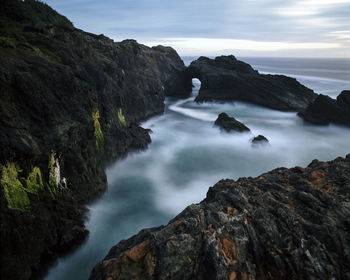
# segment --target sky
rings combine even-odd
[[[42,0],[70,19],[76,27],[92,33],[103,34],[117,41],[132,39],[149,46],[160,45],[173,46],[181,56],[197,56],[202,55],[211,56],[232,54],[239,56],[294,57],[341,57],[350,58],[350,0],[178,0]]]

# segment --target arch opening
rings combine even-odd
[[[200,88],[201,88],[201,81],[197,78],[192,78],[192,89],[191,96],[198,96]]]

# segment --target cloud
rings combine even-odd
[[[304,0],[302,1],[298,0],[300,1],[296,1],[290,2],[291,1],[286,1],[286,6],[282,8],[278,8],[274,10],[279,14],[283,16],[287,16],[298,17],[308,16],[320,14],[324,9],[328,9],[328,8],[341,6],[345,4],[349,4],[349,0]]]
[[[165,38],[158,41],[144,41],[141,43],[151,46],[162,44],[163,45],[169,45],[179,50],[182,55],[190,55],[194,53],[201,55],[213,55],[237,53],[241,51],[252,51],[273,52],[285,50],[307,50],[328,49],[342,48],[338,43],[329,43],[317,42],[309,43],[287,42],[281,42],[273,41],[275,42],[257,41],[248,40],[226,39],[196,38]]]
[[[185,39],[182,44],[178,43],[179,51],[186,52],[190,49],[199,50],[203,53],[211,51],[211,46],[221,45],[223,39],[245,42],[245,46],[252,52],[251,47],[256,49],[256,55],[262,54],[266,45],[261,43],[271,44],[275,42],[277,50],[283,55],[288,55],[288,51],[292,49],[302,54],[302,49],[296,46],[304,47],[305,53],[313,55],[309,47],[313,46],[320,50],[319,46],[330,46],[326,54],[330,56],[349,55],[350,44],[346,36],[334,35],[336,31],[350,30],[350,22],[348,18],[350,11],[350,0],[283,0],[218,0],[214,1],[206,0],[133,0],[83,0],[46,0],[46,2],[70,18],[77,27],[98,34],[102,33],[119,41],[128,38],[133,38],[143,42]],[[220,43],[201,44],[194,48],[193,43],[194,38],[218,39]],[[320,51],[314,54],[320,55]]]

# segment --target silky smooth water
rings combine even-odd
[[[331,160],[338,156],[345,156],[350,150],[350,129],[334,125],[323,127],[306,124],[294,113],[285,113],[243,103],[211,103],[197,104],[193,102],[200,85],[199,80],[194,80],[195,86],[193,96],[184,100],[166,99],[165,115],[155,117],[144,123],[143,127],[152,129],[152,143],[148,150],[131,154],[126,158],[117,162],[107,169],[109,189],[99,200],[89,206],[90,211],[87,227],[90,231],[89,239],[70,256],[60,260],[50,271],[46,279],[87,279],[93,266],[105,256],[110,248],[121,240],[131,236],[143,228],[164,224],[191,203],[199,203],[205,196],[208,188],[223,178],[237,178],[245,176],[255,176],[281,166],[290,167],[298,165],[305,166],[314,159]],[[245,60],[262,72],[289,74],[317,92],[336,96],[343,89],[350,89],[350,68],[345,67],[343,61],[333,60],[305,60],[291,61],[287,59],[256,59],[250,58]],[[241,121],[251,129],[252,133],[234,134],[221,133],[219,129],[212,125],[220,112],[225,112]],[[250,142],[251,137],[260,134],[266,136],[271,142],[267,145],[253,147]]]

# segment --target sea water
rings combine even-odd
[[[123,239],[129,238],[143,228],[165,224],[188,205],[199,202],[204,199],[208,188],[223,178],[237,179],[246,176],[256,176],[277,167],[305,166],[314,159],[331,160],[339,156],[344,156],[350,152],[350,128],[335,125],[325,126],[316,126],[305,123],[294,113],[286,113],[240,102],[224,103],[209,103],[197,104],[193,102],[201,83],[197,80],[193,80],[195,86],[192,96],[182,100],[169,98],[165,100],[166,109],[164,114],[153,118],[142,124],[143,128],[149,128],[153,131],[151,135],[152,142],[148,150],[131,154],[125,159],[118,161],[107,169],[108,191],[97,201],[89,206],[89,219],[87,224],[90,234],[86,242],[70,256],[59,260],[46,277],[49,280],[63,279],[72,280],[87,279],[94,265],[106,255],[111,247]],[[285,74],[293,77],[316,92],[336,97],[342,89],[350,89],[350,60],[328,59],[301,59],[241,58],[262,73],[272,73]],[[251,133],[223,133],[212,125],[220,112],[225,112],[242,122],[251,129]],[[268,138],[270,144],[253,146],[250,141],[252,137],[260,134]],[[184,58],[187,64],[195,58]]]

